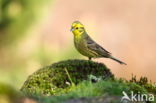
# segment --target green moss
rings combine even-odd
[[[42,95],[49,95],[47,96],[54,95],[58,95],[63,92],[67,92],[70,89],[72,82],[76,85],[81,82],[85,80],[87,80],[89,75],[93,75],[97,77],[99,77],[103,79],[112,78],[114,77],[112,73],[110,71],[104,64],[86,60],[66,60],[68,61],[63,61],[56,63],[41,69],[36,72],[28,77],[28,78],[21,89],[24,93],[35,95],[35,94]],[[68,75],[68,74],[69,73],[70,77],[70,79]],[[68,73],[65,70],[65,69],[69,72]]]
[[[147,93],[146,89],[135,83],[128,83],[124,81],[116,80],[102,80],[96,83],[93,83],[89,81],[84,81],[78,84],[78,85],[71,88],[71,91],[65,94],[63,94],[59,96],[46,97],[36,98],[36,100],[39,100],[44,103],[75,103],[75,101],[77,101],[76,103],[119,103],[121,101],[121,97],[123,96],[122,92],[125,91],[126,93],[130,95],[130,92],[133,91],[135,92],[133,93],[138,93],[138,90],[141,93]],[[97,102],[98,101],[100,102]]]
[[[151,93],[155,95],[156,95],[155,91],[156,87],[151,83],[149,83],[147,78],[143,77],[140,78],[140,80],[136,80],[136,77],[131,77],[133,78],[129,81],[124,79],[118,79],[114,78],[114,76],[110,71],[104,64],[91,61],[83,60],[69,60],[65,61],[62,61],[51,65],[41,69],[36,72],[30,76],[28,78],[21,89],[22,93],[27,93],[27,97],[31,95],[31,97],[35,98],[36,101],[39,101],[45,103],[75,103],[75,101],[77,101],[81,103],[97,103],[97,101],[99,101],[98,103],[119,103],[123,95],[122,92],[124,91],[129,95],[131,95],[132,90],[134,94],[146,94]]]
[[[136,76],[133,76],[133,74],[131,80],[130,80],[127,82],[134,83],[135,83],[145,88],[148,92],[153,93],[156,95],[156,85],[153,85],[155,84],[150,81],[150,83],[147,77],[139,77],[141,78],[137,80]]]

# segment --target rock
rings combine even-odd
[[[84,80],[88,80],[88,76],[92,75],[98,78],[106,79],[110,78],[114,78],[114,76],[110,71],[104,64],[86,60],[65,60],[67,61],[62,61],[43,68],[38,70],[38,71],[28,77],[28,78],[23,85],[21,89],[21,91],[27,94],[32,95],[41,95],[45,96],[58,95],[62,93],[63,92],[67,92],[72,84],[76,85]]]

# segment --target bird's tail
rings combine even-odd
[[[114,60],[119,63],[122,64],[127,65],[127,64],[119,60],[112,56],[110,57],[113,61]]]

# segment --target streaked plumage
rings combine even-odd
[[[91,58],[99,58],[103,57],[112,59],[116,61],[121,64],[127,64],[113,57],[110,52],[109,52],[99,45],[94,41],[91,38],[87,33],[83,25],[84,24],[82,24],[78,21],[76,21],[72,23],[71,31],[73,32],[74,36],[74,43],[76,48],[82,55],[87,56],[91,61]]]

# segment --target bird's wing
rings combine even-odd
[[[88,49],[92,49],[90,50],[94,51],[100,55],[106,57],[110,55],[111,53],[106,50],[95,42],[88,36],[84,39],[86,39],[86,41]]]

